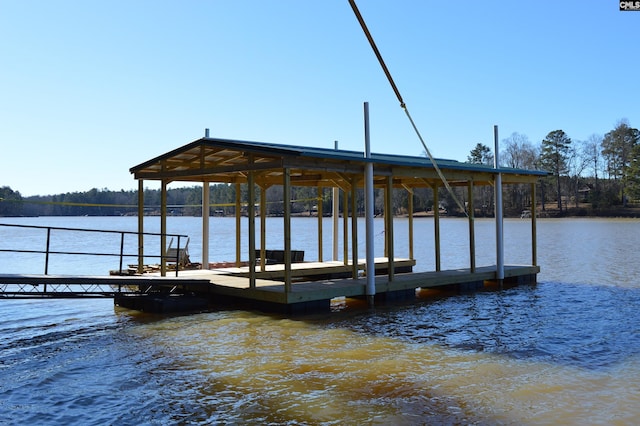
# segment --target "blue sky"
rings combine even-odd
[[[206,127],[214,137],[332,148],[337,139],[340,148],[363,151],[363,101],[370,104],[372,152],[420,155],[423,150],[367,42],[347,0],[205,0],[172,1],[0,0],[0,141],[3,161],[0,183],[29,196],[107,188],[113,190],[138,188],[128,168],[203,136]],[[493,146],[493,125],[499,125],[501,140],[514,132],[526,135],[532,143],[538,143],[551,131],[562,128],[574,141],[610,131],[624,117],[635,127],[640,127],[639,68],[640,12],[620,12],[617,0],[505,1],[357,0],[357,4],[432,155],[463,161],[478,142]]]

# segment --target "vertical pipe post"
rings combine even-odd
[[[201,269],[205,270],[209,268],[209,252],[210,230],[210,185],[208,181],[203,182],[202,195],[202,264]]]
[[[338,187],[332,187],[332,207],[333,229],[333,260],[336,261],[339,259],[339,195],[339,191],[340,191]],[[338,141],[334,141],[334,149],[338,151]]]
[[[474,184],[473,180],[469,180],[468,189],[468,204],[467,206],[469,222],[469,239],[470,261],[470,272],[474,274],[476,270],[475,253],[475,230],[474,225],[475,220],[474,213],[473,194]]]
[[[496,231],[496,251],[497,263],[496,278],[501,286],[504,279],[504,253],[503,220],[502,182],[502,177],[500,172],[497,172],[496,176],[495,191],[495,209]],[[494,160],[494,166],[497,171],[499,168],[499,151],[498,126],[494,124],[494,141],[495,145]]]
[[[51,229],[49,226],[47,229],[46,247],[45,256],[45,266],[44,275],[48,275],[49,254],[50,246],[50,241]],[[45,291],[46,293],[46,288]]]
[[[144,193],[143,181],[141,178],[138,182],[138,249],[138,259],[137,272],[140,274],[143,274],[144,258]]]
[[[374,184],[373,177],[374,167],[371,161],[370,140],[369,115],[369,107],[368,102],[364,102],[365,140],[365,157],[367,161],[365,165],[365,201],[366,233],[366,295],[368,300],[369,306],[373,307],[374,303],[376,290],[375,285],[375,268],[374,245]]]
[[[387,240],[388,254],[387,252],[388,272],[388,280],[393,282],[395,273],[394,258],[395,260],[394,243],[394,233],[393,227],[394,223],[393,204],[393,176],[389,175],[387,178],[387,203],[385,207],[385,219],[387,219],[387,228],[385,234]]]
[[[532,204],[531,213],[531,221],[532,255],[532,265],[537,267],[537,235],[536,202],[536,184],[532,182],[531,187],[531,206]]]
[[[175,259],[175,275],[177,278],[179,269],[180,263],[180,247],[181,249],[180,240],[180,235],[178,235],[177,238],[177,247]]]
[[[119,263],[119,274],[122,275],[123,262],[124,244],[125,233],[123,232],[121,232],[120,250]]]
[[[434,230],[435,262],[435,267],[436,271],[441,271],[441,258],[440,235],[440,226],[439,203],[439,190],[437,185],[432,185],[434,205],[433,207],[434,211]]]

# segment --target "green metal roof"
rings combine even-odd
[[[419,167],[434,168],[429,158],[425,156],[413,156],[392,154],[372,153],[370,160],[366,159],[364,152],[348,150],[291,145],[286,145],[273,143],[212,138],[205,137],[154,158],[131,168],[131,173],[135,173],[153,164],[163,161],[190,150],[197,146],[206,146],[230,149],[239,151],[280,156],[295,156],[312,158],[365,163],[369,161],[377,165],[409,167]],[[438,168],[471,172],[516,174],[538,176],[548,176],[546,171],[509,168],[503,167],[496,169],[487,165],[461,162],[455,160],[435,158]]]
[[[295,185],[306,186],[350,188],[354,185],[363,186],[364,172],[366,163],[374,163],[374,185],[388,185],[387,178],[392,177],[393,186],[406,188],[443,186],[442,175],[451,186],[467,186],[472,180],[475,185],[493,185],[497,175],[501,174],[503,184],[535,183],[539,178],[547,175],[545,171],[505,168],[494,169],[490,166],[445,159],[436,159],[438,171],[427,156],[411,156],[392,154],[372,153],[368,160],[363,152],[359,151],[212,138],[205,137],[168,152],[131,168],[134,178],[140,180],[162,180],[168,182],[194,182],[247,183],[251,172],[255,172],[256,183],[264,187],[282,184],[286,172]]]

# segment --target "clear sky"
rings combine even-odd
[[[347,0],[196,0],[174,1],[0,0],[0,183],[27,196],[102,189],[125,190],[138,188],[128,168],[202,137],[207,127],[212,137],[332,148],[337,139],[340,148],[363,151],[363,102],[370,102],[372,152],[422,155],[422,147],[375,58]],[[501,139],[515,132],[526,135],[532,143],[539,143],[551,130],[562,129],[575,141],[611,131],[620,119],[627,118],[632,127],[640,127],[640,12],[620,12],[618,0],[513,1],[357,0],[357,4],[430,151],[437,157],[463,161],[478,142],[493,147],[493,125],[498,125]]]

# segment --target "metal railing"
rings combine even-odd
[[[30,249],[6,249],[0,248],[0,252],[40,254],[45,254],[44,271],[44,275],[48,275],[50,255],[110,256],[119,258],[119,273],[123,272],[123,259],[127,257],[142,257],[141,253],[129,254],[131,253],[124,253],[125,241],[125,235],[165,237],[175,237],[177,241],[175,257],[166,255],[166,248],[163,247],[160,255],[150,255],[144,254],[144,257],[155,258],[159,258],[161,262],[164,260],[175,261],[176,265],[176,276],[178,276],[181,250],[181,238],[188,238],[188,235],[161,233],[126,231],[106,230],[78,228],[46,226],[13,224],[0,224],[0,227],[8,227],[38,229],[46,230],[46,238],[44,250]],[[120,234],[120,245],[119,252],[115,253],[103,252],[83,252],[69,251],[51,250],[52,230],[61,231],[113,234]]]

